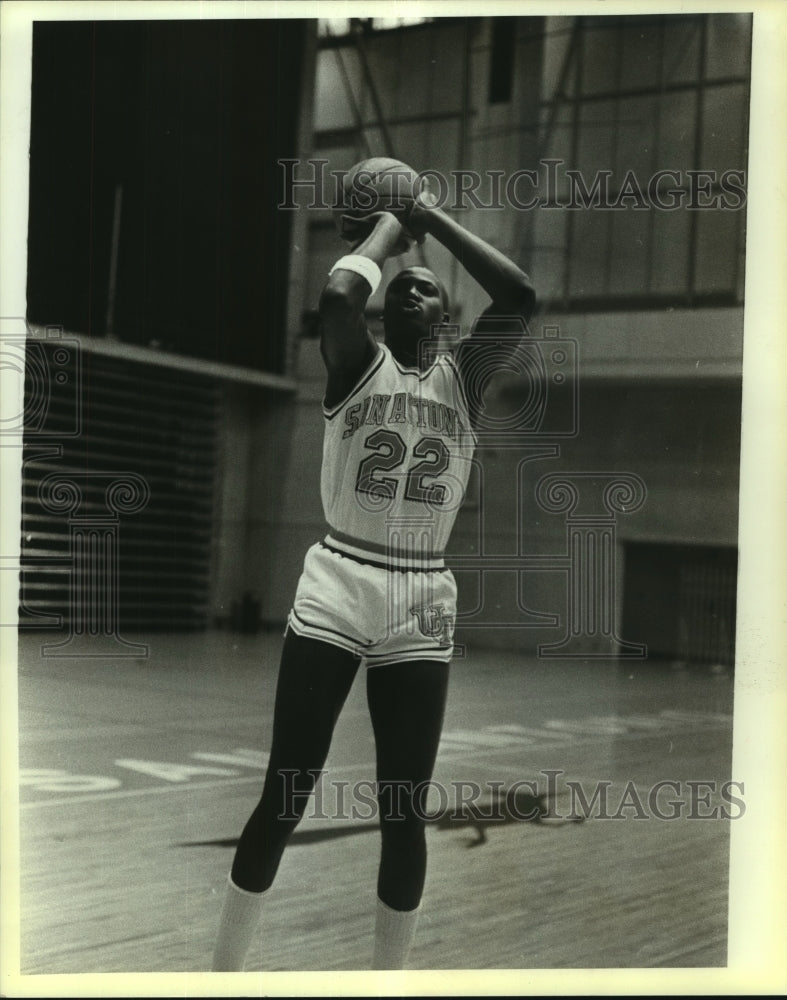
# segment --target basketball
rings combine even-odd
[[[399,160],[383,157],[373,157],[356,163],[343,178],[340,195],[333,209],[335,223],[341,237],[353,242],[358,237],[359,229],[347,220],[360,219],[378,211],[390,211],[405,217],[418,194],[424,189],[424,180],[411,167]]]

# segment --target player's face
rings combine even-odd
[[[444,290],[434,273],[423,267],[412,267],[402,271],[391,280],[386,291],[384,307],[384,322],[386,338],[389,342],[392,337],[399,341],[416,342],[423,337],[430,335],[433,327],[446,321]]]

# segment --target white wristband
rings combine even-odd
[[[341,257],[334,265],[329,273],[339,269],[352,271],[365,279],[371,287],[371,295],[375,292],[381,283],[382,275],[380,268],[372,259],[359,254],[352,254]]]

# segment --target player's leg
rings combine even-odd
[[[377,891],[378,896],[373,969],[403,968],[413,940],[426,872],[425,789],[431,779],[440,739],[447,692],[449,664],[437,661],[413,661],[369,668],[367,672],[367,693],[376,744],[378,793],[382,842]]]
[[[213,959],[213,971],[241,970],[256,927],[264,893],[272,884],[287,842],[304,813],[308,800],[327,756],[336,722],[358,668],[358,661],[352,654],[328,643],[296,635],[288,629],[283,647],[275,701],[271,750],[262,796],[243,829],[233,861]]]
[[[358,668],[358,660],[350,653],[336,646],[310,638],[298,636],[288,629],[284,644],[275,700],[271,750],[262,797],[246,824],[240,838],[232,868],[232,880],[247,891],[262,892],[272,884],[286,843],[300,820],[328,753],[336,722],[349,692]]]

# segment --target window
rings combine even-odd
[[[741,301],[743,284],[740,272],[745,226],[745,174],[747,159],[751,16],[736,14],[603,17],[573,18],[573,44],[566,43],[568,18],[552,19],[544,41],[544,84],[540,144],[543,156],[559,156],[563,170],[575,171],[583,187],[577,199],[577,182],[558,177],[558,198],[574,205],[561,211],[541,212],[534,222],[534,243],[555,247],[554,235],[563,226],[566,268],[552,270],[551,299],[607,308],[620,303],[674,302],[732,304]],[[602,178],[601,194],[586,208],[588,196]]]

